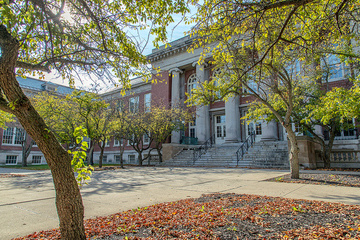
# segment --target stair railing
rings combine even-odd
[[[194,149],[193,156],[193,164],[195,164],[195,161],[199,159],[202,155],[206,153],[208,149],[212,147],[213,143],[213,139],[211,136],[207,141],[198,148],[196,149]]]
[[[252,146],[255,141],[255,135],[256,137],[255,131],[252,131],[245,141],[239,148],[236,153],[237,157],[237,166],[239,165],[239,161],[240,161],[251,146]]]

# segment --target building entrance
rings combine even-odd
[[[226,120],[225,115],[216,115],[214,116],[215,122],[215,144],[221,144],[225,142],[226,132],[226,128],[225,123],[226,125]]]

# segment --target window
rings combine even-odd
[[[6,158],[6,165],[16,165],[17,163],[17,157],[19,156],[13,155],[7,155]]]
[[[104,163],[107,162],[107,155],[103,155],[103,159],[102,160]]]
[[[303,136],[303,131],[302,127],[299,122],[295,122],[297,123],[293,123],[293,127],[292,128],[296,136]]]
[[[109,139],[107,139],[105,145],[105,147],[110,147],[110,143]]]
[[[120,162],[120,155],[114,155],[115,162]]]
[[[128,162],[131,164],[135,164],[135,155],[128,155]]]
[[[261,122],[255,122],[257,123],[251,122],[248,125],[248,135],[251,135],[251,133],[255,133],[255,135],[262,135],[262,126]]]
[[[345,63],[341,62],[341,60],[335,55],[328,55],[323,65],[325,66],[325,69],[324,78],[331,81],[332,80],[336,80],[341,79],[347,77],[349,70]]]
[[[335,139],[338,140],[355,139],[356,139],[356,130],[354,126],[355,126],[355,119],[352,119],[347,121],[341,125],[341,129],[337,131],[336,131],[335,135]]]
[[[261,123],[256,123],[255,126],[255,131],[256,135],[262,135],[262,128]]]
[[[32,164],[41,164],[42,157],[37,155],[33,155],[32,158]]]
[[[144,145],[148,145],[150,141],[150,138],[148,134],[146,132],[143,138],[143,143]]]
[[[116,104],[118,106],[116,106],[119,112],[122,112],[124,109],[124,104],[123,100],[119,100]]]
[[[218,115],[220,116],[216,116],[216,123],[225,123],[226,122],[225,117],[225,115]]]
[[[23,140],[24,142],[25,133],[24,129],[22,129],[14,127],[10,127],[6,129],[3,134],[3,139],[2,143],[4,144],[13,145],[21,145],[22,143]]]
[[[247,83],[248,87],[256,93],[258,93],[259,88],[257,83],[253,80],[248,80]],[[242,88],[243,92],[243,93],[247,93],[251,94],[254,92],[252,92],[245,87]]]
[[[146,112],[150,112],[151,106],[151,93],[147,93],[149,94],[145,94],[144,97],[144,111]]]
[[[189,127],[189,137],[194,138],[196,138],[196,119],[194,119],[193,122],[190,122]]]
[[[196,75],[197,74],[192,74],[188,79],[188,84],[187,86],[188,94],[191,95],[193,89],[195,89],[198,81]]]
[[[139,109],[139,96],[135,96],[137,97],[133,97],[129,99],[129,111],[132,113],[137,113]]]
[[[123,143],[123,139],[121,138],[122,139],[114,138],[114,146],[120,146],[120,143]]]

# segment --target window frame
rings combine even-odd
[[[129,98],[129,112],[132,113],[138,113],[139,111],[139,96],[137,96]],[[134,99],[134,103],[133,101]]]
[[[189,95],[190,97],[192,94],[192,90],[195,89],[196,89],[198,83],[198,79],[196,73],[194,73],[190,75],[187,80],[187,92]]]
[[[40,155],[32,155],[32,164],[35,165],[41,165],[42,163],[42,156]],[[38,163],[33,161],[36,160],[33,158],[38,157],[41,159],[37,159],[41,161]]]
[[[5,165],[17,165],[18,161],[18,155],[6,155]],[[14,160],[14,159],[9,159],[7,159],[11,157],[14,157],[15,159],[15,162],[16,163],[8,163],[8,161],[10,161]]]
[[[144,112],[150,112],[151,110],[151,93],[148,93],[144,94]]]
[[[20,141],[17,138],[22,135],[23,139],[24,142],[25,138],[25,130],[21,128],[13,127],[8,127],[8,128],[3,130],[2,143],[2,145],[6,146],[20,146],[23,144],[19,143],[15,143]],[[4,143],[4,137],[11,137],[11,143]],[[6,135],[6,132],[10,129],[12,129],[12,131],[11,135]],[[20,131],[20,135],[19,134]],[[9,140],[8,138],[7,140]]]

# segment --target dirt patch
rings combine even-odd
[[[267,181],[279,182],[294,183],[313,184],[320,185],[346,186],[351,187],[360,187],[360,175],[345,174],[341,174],[319,173],[300,173],[300,179],[291,179],[290,174],[287,174],[279,177],[273,178],[266,180]]]
[[[18,174],[0,174],[0,178],[7,178],[22,177],[26,177],[26,175]]]
[[[360,206],[318,201],[298,200],[284,198],[239,194],[222,194],[218,193],[205,195],[196,199],[186,199],[174,202],[163,203],[102,217],[91,219],[85,221],[86,234],[89,239],[209,239],[344,239],[357,239],[360,235]],[[34,239],[38,238],[53,239],[60,238],[59,229],[53,229],[32,234],[19,239]]]

